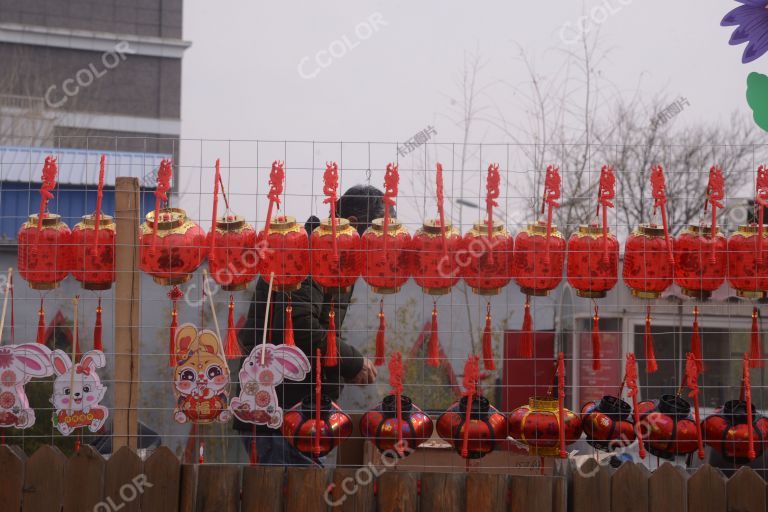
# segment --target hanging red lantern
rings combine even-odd
[[[287,442],[303,454],[316,459],[326,455],[352,434],[353,426],[351,419],[329,398],[321,393],[321,376],[322,370],[320,349],[316,349],[316,375],[315,394],[307,397],[284,414],[281,430]]]
[[[215,282],[228,291],[235,291],[245,289],[248,283],[256,279],[258,259],[255,253],[256,239],[255,229],[247,223],[243,217],[230,213],[228,200],[225,193],[220,171],[220,160],[217,158],[215,169],[212,218],[214,221],[211,230],[208,234],[206,244],[209,248],[208,255],[208,264],[210,273]],[[222,217],[218,217],[217,209],[219,191],[224,199],[226,211]]]
[[[480,395],[477,388],[477,382],[479,378],[479,361],[477,356],[470,356],[465,366],[464,379],[465,392],[463,397],[440,416],[437,422],[437,431],[441,438],[447,442],[465,459],[474,459],[481,458],[494,450],[498,444],[507,438],[507,424],[503,415],[494,407],[490,403],[486,397]]]
[[[763,298],[768,290],[768,244],[764,244],[764,238],[768,236],[764,229],[763,221],[765,208],[768,204],[768,168],[761,165],[757,171],[755,204],[756,202],[758,222],[739,226],[729,239],[727,244],[728,258],[728,281],[739,297],[754,299]]]
[[[57,165],[55,157],[47,156],[42,172],[41,199],[39,212],[29,216],[28,221],[22,225],[17,235],[18,245],[18,269],[21,277],[27,281],[31,289],[48,290],[56,288],[69,272],[72,266],[71,231],[58,214],[47,213],[47,202],[54,197],[51,191],[56,187]]]
[[[105,155],[101,155],[100,163],[99,181],[97,192],[96,210],[94,214],[83,216],[81,222],[74,227],[72,232],[73,264],[72,276],[79,281],[84,289],[95,290],[106,290],[110,288],[115,280],[115,263],[116,225],[112,217],[101,212],[102,204],[105,169]]]
[[[725,236],[719,232],[716,223],[717,208],[723,208],[722,200],[724,196],[724,179],[721,170],[715,166],[710,169],[709,182],[707,188],[707,201],[705,205],[705,212],[711,204],[712,216],[711,225],[691,225],[674,240],[675,267],[674,276],[675,283],[681,288],[682,293],[693,298],[706,299],[724,283],[726,274],[726,257],[727,245]]]
[[[191,279],[193,273],[203,261],[206,235],[202,228],[189,218],[183,209],[168,207],[168,192],[172,175],[172,169],[170,160],[162,160],[158,173],[155,210],[148,213],[145,221],[140,228],[140,259],[139,266],[141,270],[150,274],[156,283],[164,285],[174,285],[183,283]],[[160,208],[164,202],[166,207]]]
[[[561,194],[561,180],[558,167],[549,166],[546,171],[542,209],[542,214],[547,211],[547,220],[528,225],[526,230],[517,234],[514,244],[515,248],[512,273],[522,293],[526,295],[520,352],[521,357],[533,358],[533,318],[530,312],[530,296],[545,296],[562,282],[566,243],[556,226],[552,224],[554,208],[560,207],[557,201]]]
[[[428,347],[427,364],[435,367],[439,365],[439,339],[438,334],[437,297],[450,293],[451,289],[459,280],[459,267],[456,260],[456,255],[461,246],[461,237],[459,231],[445,220],[444,209],[444,194],[442,164],[436,163],[436,200],[439,218],[425,220],[422,227],[415,233],[411,246],[412,256],[412,269],[414,280],[422,289],[423,293],[435,296],[433,302],[432,321]]]
[[[320,225],[311,233],[311,272],[313,280],[323,287],[328,293],[347,293],[355,283],[362,270],[362,248],[359,233],[350,223],[348,219],[336,218],[336,205],[338,197],[338,167],[336,163],[326,163],[326,169],[324,175],[324,193],[327,197],[323,202],[330,205],[330,217],[321,221]]]
[[[623,448],[633,443],[636,438],[631,406],[620,398],[612,396],[605,396],[599,401],[590,401],[583,405],[581,412],[581,425],[588,444],[600,450],[611,451]]]
[[[545,397],[531,397],[528,404],[517,408],[509,415],[509,435],[519,442],[529,446],[530,455],[567,457],[566,446],[578,440],[581,433],[581,421],[578,415],[564,407],[564,380],[565,376],[564,363],[564,353],[558,353],[557,373],[558,397],[553,399],[551,392]]]
[[[429,416],[416,406],[409,397],[402,395],[402,376],[403,372],[402,357],[400,352],[395,352],[391,357],[389,365],[392,394],[386,396],[378,406],[364,414],[360,421],[360,432],[374,444],[381,452],[390,453],[399,457],[407,456],[421,444],[431,437],[433,430],[433,424]]]

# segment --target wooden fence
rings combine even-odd
[[[667,464],[652,473],[640,464],[625,463],[617,470],[599,465],[589,459],[579,472],[560,466],[558,476],[516,476],[481,473],[416,473],[386,470],[374,476],[368,469],[338,468],[334,470],[206,464],[200,465],[182,464],[170,450],[161,447],[143,462],[129,447],[123,447],[107,460],[87,445],[69,459],[54,447],[44,446],[28,458],[15,447],[2,446],[0,450],[0,509],[4,512],[79,512],[83,511],[158,512],[205,512],[266,511],[273,512],[382,511],[494,511],[498,510],[547,512],[584,511],[703,511],[762,512],[766,510],[766,482],[751,469],[743,467],[727,480],[720,471],[706,465],[691,474]]]

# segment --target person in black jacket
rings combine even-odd
[[[309,357],[313,369],[303,382],[285,381],[275,389],[281,407],[286,410],[314,392],[315,370],[315,360],[313,356],[318,348],[325,354],[329,311],[333,302],[337,331],[342,327],[352,292],[329,295],[309,275],[298,290],[290,293],[295,344]],[[323,367],[322,372],[323,393],[336,401],[339,397],[344,383],[365,385],[375,382],[377,371],[374,363],[338,336],[337,346],[339,359],[336,367]],[[279,430],[240,422],[236,418],[234,428],[243,434],[246,447],[250,450],[251,442],[255,439],[259,464],[288,465],[308,465],[316,462],[304,456],[285,441]],[[357,185],[349,189],[339,198],[336,211],[339,217],[348,219],[361,235],[370,225],[373,219],[383,217],[384,209],[383,193],[373,186]],[[239,339],[246,353],[250,352],[256,344],[261,343],[269,282],[262,276],[257,283],[253,301],[250,307],[246,323],[240,331]],[[268,342],[275,344],[282,344],[288,293],[273,291],[268,336]],[[305,226],[309,234],[320,223],[318,218],[311,216]]]

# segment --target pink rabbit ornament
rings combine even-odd
[[[297,381],[302,381],[310,371],[310,363],[303,351],[295,346],[291,345],[275,345],[268,344],[255,347],[245,360],[239,373],[241,388],[239,396],[231,399],[231,408],[235,416],[243,422],[264,425],[276,429],[283,424],[283,411],[278,404],[275,387],[280,384],[286,379]],[[264,363],[262,364],[262,350],[266,351],[264,355]]]
[[[50,360],[51,352],[46,346],[36,343],[0,346],[0,427],[5,428],[9,427],[23,429],[31,427],[35,422],[35,411],[30,407],[24,386],[33,378],[43,378],[53,374],[53,368]]]
[[[94,350],[87,352],[81,357],[80,362],[73,366],[70,357],[64,351],[56,349],[52,352],[51,357],[52,364],[57,377],[54,383],[54,391],[51,402],[56,410],[52,417],[53,424],[64,436],[68,435],[78,428],[86,427],[92,432],[97,432],[107,420],[109,412],[107,408],[99,404],[104,397],[107,389],[101,382],[95,369],[105,367],[105,357],[102,351]]]

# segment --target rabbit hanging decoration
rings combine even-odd
[[[54,370],[51,361],[51,352],[45,345],[34,343],[28,343],[17,345],[9,345],[0,347],[0,427],[5,428],[9,427],[23,429],[31,427],[35,422],[35,414],[29,403],[24,386],[33,378],[43,378],[52,375]]]
[[[302,381],[310,371],[310,364],[305,354],[297,346],[265,344],[255,347],[244,361],[239,374],[241,389],[239,396],[232,399],[231,404],[233,414],[243,422],[265,425],[276,430],[283,424],[283,410],[279,407],[275,387],[280,384],[286,379],[297,381]],[[261,356],[262,350],[266,351],[263,365]]]
[[[110,411],[99,403],[105,396],[107,388],[102,383],[95,369],[105,367],[105,357],[103,352],[98,350],[92,350],[83,354],[79,362],[73,366],[70,356],[62,350],[57,349],[51,352],[51,360],[56,377],[53,390],[53,395],[50,400],[55,409],[52,419],[53,424],[64,436],[68,435],[78,428],[86,427],[92,432],[96,432],[105,424]]]

